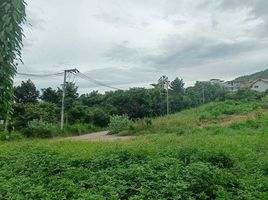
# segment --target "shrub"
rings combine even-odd
[[[188,165],[185,172],[186,174],[186,180],[191,183],[189,186],[188,190],[192,192],[194,198],[190,198],[193,199],[217,199],[217,193],[220,187],[226,191],[230,191],[235,188],[238,187],[238,182],[234,176],[230,173],[222,171],[220,169],[204,163],[193,163],[189,165]]]
[[[180,128],[177,128],[176,133],[177,136],[183,135],[184,133],[184,129]]]
[[[204,113],[202,114],[198,117],[198,120],[201,122],[206,122],[211,120],[212,119],[211,115],[207,114],[209,113]]]
[[[100,130],[101,129],[91,124],[74,124],[72,125],[66,125],[64,128],[63,133],[66,135],[79,135],[87,133],[95,132]]]
[[[5,133],[7,132],[0,131],[0,140],[3,141],[9,141],[18,140],[23,138],[23,135],[21,133],[17,132]]]
[[[243,124],[240,122],[232,122],[229,126],[230,128],[236,130],[240,130],[242,128]]]
[[[109,116],[105,111],[100,108],[95,108],[92,112],[92,123],[97,126],[104,127],[106,127],[108,125],[109,121]]]
[[[144,121],[147,127],[148,128],[152,126],[152,119],[148,118],[145,118]]]
[[[58,126],[48,123],[41,121],[35,120],[28,122],[28,127],[25,129],[24,129],[23,133],[28,137],[33,137],[48,138],[52,137],[54,133],[54,135],[59,134],[59,132],[61,132]]]
[[[121,116],[117,115],[110,117],[110,122],[108,126],[108,129],[111,134],[117,134],[121,132],[121,131],[128,130],[132,123],[132,122],[128,117],[127,115],[123,115]]]
[[[179,160],[180,160],[186,165],[190,164],[192,161],[193,160],[195,159],[196,155],[198,152],[199,151],[195,148],[190,147],[186,147],[181,149],[180,149],[177,156]]]
[[[213,165],[221,168],[229,168],[233,167],[234,163],[234,162],[228,154],[224,152],[215,152],[217,153],[212,153],[206,156],[205,159],[207,161]]]
[[[210,126],[203,128],[210,133],[215,135],[225,133],[225,127],[219,126]]]
[[[229,126],[230,128],[235,130],[239,130],[243,128],[256,129],[263,127],[264,124],[262,123],[266,123],[261,120],[254,120],[248,119],[245,121],[239,122],[239,121],[231,123]]]

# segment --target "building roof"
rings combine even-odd
[[[260,81],[263,82],[267,83],[268,85],[268,79],[258,79],[254,81],[253,81],[251,85],[255,84],[255,83]]]

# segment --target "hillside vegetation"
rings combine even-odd
[[[268,69],[261,71],[253,74],[239,77],[234,80],[236,82],[246,82],[253,81],[257,79],[268,79]]]
[[[264,106],[259,102],[222,102],[210,104],[194,109],[187,110],[173,115],[154,119],[151,126],[142,130],[136,130],[136,134],[144,135],[129,141],[109,143],[101,142],[78,142],[50,140],[29,140],[14,142],[0,142],[0,199],[133,199],[251,199],[267,199],[268,193],[268,127],[267,123],[268,117]],[[142,122],[138,122],[132,126],[140,127]],[[232,120],[234,116],[241,116],[237,121]]]
[[[223,102],[215,102],[204,105],[197,108],[185,110],[171,115],[150,119],[146,118],[141,120],[138,120],[124,128],[122,130],[119,134],[124,135],[132,135],[157,134],[175,133],[179,135],[182,134],[192,133],[196,131],[201,131],[205,128],[216,127],[225,125],[229,124],[233,121],[239,121],[247,119],[248,121],[253,120],[261,113],[263,113],[263,109],[266,105],[263,104],[259,101],[235,101],[230,100]]]

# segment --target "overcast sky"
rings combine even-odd
[[[59,72],[69,68],[76,68],[90,76],[109,85],[124,89],[129,87],[138,86],[148,87],[150,83],[155,82],[163,74],[168,75],[171,80],[177,76],[183,78],[188,86],[199,80],[207,80],[213,78],[219,78],[229,80],[238,76],[266,69],[268,65],[268,0],[262,0],[146,0],[36,0],[32,1],[28,0],[27,13],[27,23],[24,27],[25,35],[23,53],[24,64],[19,65],[18,71],[29,73],[50,73]],[[61,85],[63,77],[52,78],[33,79],[39,88],[51,86],[55,87]],[[94,89],[103,91],[108,89],[97,86],[91,83],[77,79],[76,83],[80,86],[80,92],[89,92]],[[15,83],[19,83],[22,79],[17,77]]]

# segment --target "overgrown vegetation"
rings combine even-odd
[[[0,146],[0,199],[7,199],[146,199],[264,199],[268,196],[268,178],[267,174],[268,164],[268,151],[267,147],[268,141],[268,115],[266,111],[266,104],[259,101],[227,101],[212,103],[196,108],[187,110],[168,116],[152,119],[147,118],[133,122],[129,121],[128,116],[113,116],[110,126],[115,128],[116,133],[148,134],[129,141],[109,143],[105,142],[85,143],[79,142],[36,140],[23,140],[19,142],[2,142]],[[242,116],[246,117],[224,124],[220,124],[233,116]],[[38,121],[33,121],[30,127],[34,128],[40,125]],[[204,113],[208,118],[203,118]],[[44,127],[50,125],[44,123]],[[32,133],[38,133],[38,129]]]
[[[147,118],[143,119],[137,120],[132,125],[127,127],[120,133],[125,135],[127,133],[131,135],[137,135],[161,133],[176,133],[179,135],[186,133],[191,133],[203,127],[207,126],[216,125],[222,123],[227,119],[233,116],[240,118],[246,117],[250,113],[255,116],[262,116],[263,114],[262,110],[268,106],[260,101],[239,101],[229,100],[222,102],[216,102],[204,105],[197,108],[191,109],[186,110],[172,115],[155,118],[151,120]]]
[[[156,199],[265,199],[268,194],[268,185],[267,168],[268,164],[267,133],[268,128],[267,124],[260,127],[249,126],[234,130],[232,126],[222,127],[218,133],[216,127],[203,128],[191,134],[185,134],[178,136],[174,134],[155,134],[144,137],[140,137],[132,141],[111,143],[96,143],[52,142],[34,140],[22,142],[2,143],[0,157],[1,166],[0,171],[1,176],[0,183],[1,199],[16,198],[21,199]],[[267,114],[264,114],[259,120],[267,121]]]

